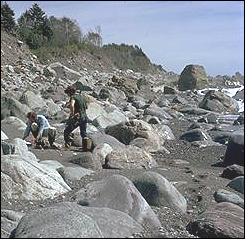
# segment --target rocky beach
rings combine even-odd
[[[146,72],[140,72],[129,69],[121,70],[91,54],[77,55],[68,59],[57,59],[46,64],[40,62],[24,43],[2,32],[1,37],[1,238],[86,238],[217,238],[244,238],[244,76],[238,73],[232,76],[207,76],[204,66],[192,64],[183,67],[181,75],[157,69]],[[79,128],[73,131],[74,137],[70,151],[66,151],[61,147],[64,143],[63,133],[69,114],[68,99],[64,91],[68,85],[74,85],[78,92],[85,95],[88,103],[87,115],[89,120],[87,126],[88,137],[92,140],[92,147],[88,152],[83,151]],[[32,110],[49,117],[50,124],[57,129],[55,147],[34,148],[31,136],[25,140],[21,140],[26,124],[26,113]],[[232,97],[227,93],[233,90]]]

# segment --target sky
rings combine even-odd
[[[57,18],[67,17],[73,20],[76,20],[83,34],[87,34],[90,31],[95,31],[96,27],[101,27],[102,33],[102,44],[109,44],[113,43],[118,44],[136,45],[142,49],[152,63],[159,64],[166,70],[181,74],[186,65],[195,64],[203,66],[207,75],[211,76],[222,75],[234,75],[237,71],[244,75],[244,1],[6,1],[15,14],[15,21],[36,2],[48,17],[53,16]]]

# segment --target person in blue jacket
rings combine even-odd
[[[35,112],[28,112],[27,115],[27,126],[24,132],[24,134],[22,138],[24,140],[29,136],[30,132],[31,132],[34,138],[34,142],[35,142],[37,147],[40,148],[41,143],[40,143],[43,137],[48,137],[48,139],[50,146],[53,146],[53,144],[55,140],[56,133],[56,129],[55,127],[51,127],[48,120],[47,119],[44,115],[39,115]]]

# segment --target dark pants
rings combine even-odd
[[[84,118],[80,118],[78,115],[78,117],[74,117],[68,120],[67,124],[66,122],[66,127],[64,131],[64,140],[66,144],[70,144],[71,138],[70,140],[70,136],[71,132],[79,126],[80,128],[80,134],[83,139],[87,136],[86,133],[86,128],[87,120],[84,116]]]

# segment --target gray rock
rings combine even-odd
[[[66,167],[61,167],[57,169],[57,170],[65,181],[67,182],[75,180],[79,180],[83,177],[87,175],[90,175],[96,172],[92,170],[91,170],[78,166],[70,166]]]
[[[214,195],[215,201],[219,203],[222,202],[228,202],[233,203],[237,205],[242,208],[244,208],[244,199],[243,199],[236,194],[223,189],[217,189],[219,190],[215,191]]]
[[[229,166],[227,165],[237,164],[243,166],[244,166],[244,132],[237,132],[239,133],[234,133],[230,136],[228,144],[224,158],[224,165]]]
[[[87,184],[85,188],[81,189],[76,193],[75,200],[78,204],[87,206],[92,207],[106,207],[126,213],[139,223],[142,224],[146,219],[153,226],[159,227],[161,224],[155,213],[154,213],[149,205],[145,200],[131,181],[125,177],[121,175],[115,174],[105,179]]]
[[[101,170],[102,168],[101,161],[100,163],[100,158],[90,152],[83,152],[72,156],[70,159],[70,162],[76,164],[77,164],[85,168],[92,170]]]
[[[30,158],[28,154],[9,154],[1,157],[1,176],[2,180],[1,184],[2,190],[2,195],[7,199],[11,198],[12,199],[38,200],[50,198],[54,198],[60,194],[65,193],[72,189],[68,186],[56,170],[41,164]]]
[[[184,70],[182,71],[178,81],[178,89],[181,91],[198,89],[202,89],[203,88],[209,84],[207,75],[206,74],[204,67],[199,65],[194,65],[193,64],[185,66]]]
[[[148,203],[152,206],[158,206],[156,207],[166,206],[174,209],[181,213],[186,213],[187,207],[187,201],[174,186],[164,177],[160,174],[155,172],[148,171],[140,174],[135,175],[132,181],[136,187]]]
[[[220,91],[210,90],[205,95],[202,101],[200,102],[199,107],[205,109],[216,112],[224,113],[226,112],[235,113],[233,114],[238,113],[239,108],[238,105],[237,101]]]
[[[244,167],[239,165],[233,164],[234,165],[227,166],[223,171],[221,175],[221,177],[231,179],[233,179],[239,176],[244,176]]]
[[[14,116],[19,118],[24,121],[26,120],[26,114],[31,110],[30,107],[25,104],[23,104],[13,97],[3,96],[1,96],[1,117],[2,119],[6,118],[10,116]]]
[[[108,208],[94,207],[84,207],[71,202],[67,202],[63,203],[57,203],[49,207],[38,209],[27,214],[22,217],[16,229],[12,234],[13,238],[25,237],[32,238],[104,238],[125,238],[129,237],[133,234],[142,232],[143,229],[141,225],[128,215],[126,213]]]
[[[146,151],[145,150],[133,145],[128,145],[128,146],[122,149],[116,149],[114,150],[106,156],[105,160],[105,164],[111,165],[115,166],[119,168],[130,169],[148,169],[153,167],[157,167],[157,163],[155,159],[151,156],[151,154]]]
[[[181,135],[180,138],[180,139],[189,141],[190,142],[195,141],[199,141],[212,140],[210,136],[202,129],[201,128],[197,128],[195,129],[189,130]]]
[[[12,231],[17,227],[19,221],[25,214],[26,213],[17,212],[12,210],[2,209],[1,212],[1,238],[9,238],[9,235],[10,237]]]
[[[47,107],[47,105],[45,101],[40,94],[37,94],[32,91],[25,91],[22,95],[19,100],[21,103],[26,105],[31,109],[33,109],[38,107],[42,108],[43,107]]]
[[[149,115],[156,116],[160,119],[167,120],[165,119],[169,120],[173,118],[170,114],[166,112],[163,108],[156,106],[152,105],[154,106],[151,106],[145,109],[144,111],[144,115]]]
[[[207,210],[203,213],[199,215],[197,219],[188,223],[187,230],[192,234],[201,238],[244,238],[244,209],[232,203],[225,202],[221,202],[214,206],[214,207]]]
[[[184,107],[179,110],[181,113],[184,113],[192,115],[204,115],[210,113],[210,111],[208,110],[203,109],[195,107]]]
[[[244,193],[244,176],[239,176],[231,180],[227,186],[228,186],[235,189],[236,190],[242,193]]]

